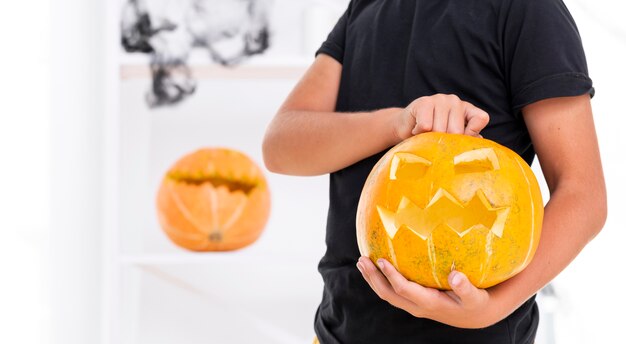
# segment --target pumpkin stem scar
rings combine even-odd
[[[209,235],[208,239],[213,242],[218,242],[222,241],[222,235],[219,231],[215,231]]]

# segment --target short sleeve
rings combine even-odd
[[[562,0],[511,0],[512,4],[506,20],[503,38],[505,68],[508,73],[508,83],[513,109],[516,114],[526,105],[548,98],[587,94],[594,95],[593,83],[589,77],[586,59],[578,30],[572,17]]]
[[[335,26],[321,46],[317,51],[315,55],[321,54],[325,54],[330,56],[336,60],[340,63],[343,63],[344,50],[345,46],[346,35],[348,19],[351,11],[352,3],[351,1],[347,9],[344,13],[339,19]]]

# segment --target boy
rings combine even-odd
[[[558,275],[602,228],[606,215],[606,193],[590,103],[594,92],[577,28],[562,0],[353,0],[318,52],[316,60],[286,100],[267,130],[263,146],[266,167],[273,172],[295,175],[316,175],[330,173],[330,202],[326,238],[327,250],[318,267],[325,283],[323,298],[315,319],[315,330],[321,344],[346,343],[533,343],[538,325],[538,311],[533,295]],[[487,290],[476,289],[461,272],[452,271],[449,278],[453,291],[443,292],[408,282],[388,262],[359,257],[355,233],[355,218],[360,192],[371,169],[388,148],[413,135],[431,131],[458,133],[488,138],[513,149],[531,164],[536,153],[552,196],[545,209],[542,237],[533,261],[521,274]]]

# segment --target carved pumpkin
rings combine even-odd
[[[270,196],[266,181],[260,168],[244,154],[230,149],[218,148],[214,149],[202,149],[181,158],[167,173],[162,181],[157,197],[157,207],[160,224],[170,239],[179,246],[196,251],[218,251],[233,250],[249,245],[259,237],[268,219],[270,207]]]
[[[406,278],[425,286],[449,291],[448,276],[452,269],[465,273],[473,284],[481,288],[493,286],[520,272],[531,260],[538,245],[543,215],[543,204],[536,178],[524,160],[511,150],[492,141],[461,135],[437,133],[425,133],[406,140],[387,152],[371,171],[362,192],[356,218],[358,243],[361,254],[375,261],[380,258],[388,259]]]

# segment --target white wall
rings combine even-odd
[[[50,331],[47,339],[54,344],[73,344],[98,343],[100,337],[101,263],[102,229],[101,222],[102,186],[103,88],[103,2],[72,0],[54,1],[51,7],[51,78],[52,82],[51,123],[51,157],[50,188],[52,196],[50,229],[46,264],[48,281],[46,288],[50,310]]]
[[[36,0],[28,2],[0,2],[0,40],[2,47],[0,58],[1,73],[0,90],[2,100],[0,108],[0,310],[0,343],[20,343],[29,344],[40,343],[45,337],[47,307],[44,301],[42,284],[44,280],[42,262],[49,222],[49,176],[50,168],[48,151],[50,116],[48,32],[49,28],[48,1]]]

